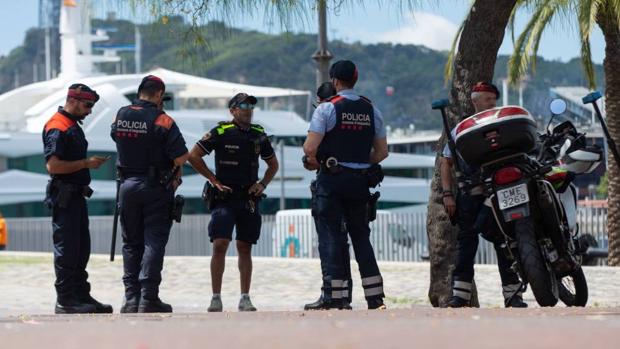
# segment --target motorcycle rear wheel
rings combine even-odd
[[[517,221],[515,225],[515,233],[518,246],[521,267],[525,278],[529,284],[537,302],[541,307],[556,306],[558,299],[558,282],[553,271],[551,271],[542,255],[535,233],[535,225],[531,217]]]
[[[586,306],[588,299],[588,288],[586,278],[580,265],[579,267],[570,274],[558,280],[559,294],[560,300],[567,306],[578,306],[582,307]]]

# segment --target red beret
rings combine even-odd
[[[99,95],[93,90],[87,86],[83,84],[74,84],[69,87],[67,95],[69,97],[82,100],[87,100],[97,102],[99,99]]]
[[[478,82],[473,86],[472,91],[473,92],[488,92],[496,94],[496,98],[500,98],[500,94],[499,91],[497,87],[491,83],[483,82]]]

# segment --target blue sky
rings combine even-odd
[[[447,49],[459,24],[466,15],[469,8],[469,0],[442,0],[433,5],[431,1],[420,1],[422,5],[412,11],[401,12],[398,6],[394,5],[394,1],[379,1],[367,0],[365,6],[348,6],[341,8],[338,14],[330,14],[328,21],[328,35],[330,39],[340,39],[348,42],[359,41],[366,43],[387,42],[409,43],[423,45],[436,49]],[[0,55],[5,55],[22,42],[27,29],[36,26],[38,22],[38,0],[26,0],[12,1],[2,0],[2,9],[0,13],[0,31],[2,35],[0,42]],[[566,61],[579,55],[579,48],[576,31],[574,25],[558,24],[550,28],[544,33],[539,54],[548,59]],[[238,27],[252,29],[272,33],[277,33],[283,30],[278,24],[269,24],[266,16],[260,14],[252,16],[240,16],[232,18],[230,24]],[[597,27],[592,38],[592,51],[595,62],[601,63],[604,56],[604,40]],[[315,18],[309,18],[304,22],[300,21],[290,29],[295,32],[316,32]],[[512,48],[511,41],[507,34],[499,53],[509,54]],[[517,31],[524,26],[528,14],[524,13],[517,18]],[[95,11],[102,17],[109,8],[109,5],[98,5]],[[132,12],[125,9],[119,13],[123,17],[130,17]]]

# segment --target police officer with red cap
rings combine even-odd
[[[181,169],[189,155],[182,135],[174,120],[163,111],[162,107],[165,96],[165,83],[158,77],[151,75],[144,77],[138,89],[138,99],[131,104],[120,109],[111,127],[111,137],[116,143],[118,154],[118,172],[121,180],[120,191],[120,219],[122,228],[125,299],[120,313],[133,313],[172,312],[172,306],[161,301],[159,294],[165,249],[169,236],[172,223],[172,212],[175,190],[181,183]]]
[[[452,169],[454,158],[447,144],[442,155],[440,169],[444,208],[450,217],[456,216],[459,232],[457,238],[457,258],[455,268],[452,273],[453,281],[453,294],[448,302],[447,307],[466,307],[470,305],[471,292],[474,275],[474,262],[479,240],[478,235],[480,234],[494,244],[498,259],[498,267],[500,274],[504,299],[505,307],[527,307],[527,303],[523,302],[521,283],[515,271],[511,269],[511,264],[501,247],[501,241],[496,239],[498,233],[489,208],[484,205],[485,198],[480,188],[472,188],[467,191],[461,190],[457,193],[456,200],[452,191]],[[471,100],[477,113],[495,107],[500,94],[496,86],[486,82],[479,82],[472,87]],[[468,165],[461,158],[457,157],[463,176],[471,178],[480,170]],[[455,137],[455,128],[451,134]]]
[[[47,188],[45,203],[52,211],[54,254],[54,265],[56,277],[55,285],[57,296],[55,314],[84,313],[112,313],[113,309],[110,305],[100,303],[91,296],[86,269],[90,254],[90,237],[87,205],[85,199],[93,194],[89,186],[91,180],[90,169],[98,169],[108,158],[100,156],[87,157],[88,142],[80,125],[85,117],[90,114],[99,97],[97,93],[86,85],[77,83],[70,86],[64,107],[59,107],[57,111],[45,125],[42,133],[47,172],[52,176]]]
[[[326,274],[323,278],[323,296],[324,308],[346,309],[348,304],[349,289],[352,282],[346,269],[345,255],[343,251],[348,239],[347,231],[351,238],[360,271],[365,296],[369,309],[384,309],[383,280],[378,267],[370,240],[370,232],[368,214],[368,206],[370,199],[369,187],[375,187],[382,178],[377,171],[379,163],[388,156],[386,134],[381,113],[367,98],[359,95],[353,90],[358,78],[358,72],[354,63],[348,60],[340,60],[330,67],[330,78],[338,94],[318,106],[313,115],[310,125],[308,135],[303,147],[307,160],[304,167],[309,170],[319,170],[316,182],[316,191],[317,231],[326,244]],[[346,229],[342,224],[344,219]]]

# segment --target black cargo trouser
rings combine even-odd
[[[366,175],[360,172],[344,171],[337,174],[331,174],[321,171],[317,177],[317,230],[319,235],[326,240],[325,255],[325,274],[323,284],[325,299],[346,300],[348,287],[347,281],[350,277],[350,267],[348,263],[349,255],[344,253],[348,240],[347,232],[351,239],[362,279],[365,297],[367,301],[373,301],[384,298],[383,287],[383,282],[370,240],[370,231],[367,213],[367,206],[369,198],[369,192]],[[346,224],[346,230],[342,226],[343,218]]]
[[[478,235],[484,233],[484,236],[493,236],[494,234],[486,234],[489,229],[497,229],[489,207],[484,205],[485,197],[481,195],[458,194],[457,201],[457,213],[458,217],[457,221],[459,228],[457,239],[457,258],[455,268],[453,272],[453,280],[467,283],[471,283],[474,277],[474,262],[479,243],[479,239]],[[501,281],[503,286],[515,285],[520,282],[519,278],[515,271],[511,269],[511,263],[501,247],[501,241],[495,238],[492,242],[497,253],[498,265]]]
[[[328,252],[330,248],[329,237],[325,235],[327,230],[320,230],[317,228],[318,242],[318,251],[320,260],[321,274],[324,279],[327,274]],[[342,246],[342,260],[344,264],[343,267],[345,269],[346,293],[345,299],[350,303],[352,300],[352,292],[353,284],[351,274],[349,246],[348,241]],[[316,181],[312,181],[311,188],[312,195],[311,202],[312,208],[311,210],[314,221],[316,227],[319,225],[317,215]],[[346,231],[346,225],[343,219],[342,225],[342,229]],[[325,291],[322,286],[322,297]]]
[[[55,285],[58,301],[62,303],[72,299],[78,299],[90,294],[90,285],[87,280],[88,276],[86,269],[89,260],[91,249],[91,242],[89,230],[89,223],[86,199],[78,192],[72,193],[66,205],[60,206],[55,198],[58,194],[52,191],[52,218],[54,253],[54,266],[56,278]]]
[[[125,298],[130,299],[141,295],[145,299],[156,299],[158,296],[166,244],[168,242],[172,221],[170,213],[174,195],[173,191],[158,184],[149,184],[146,177],[129,177],[124,180],[120,187],[120,219],[123,232],[123,246],[122,250],[124,269],[123,281],[125,288]]]

